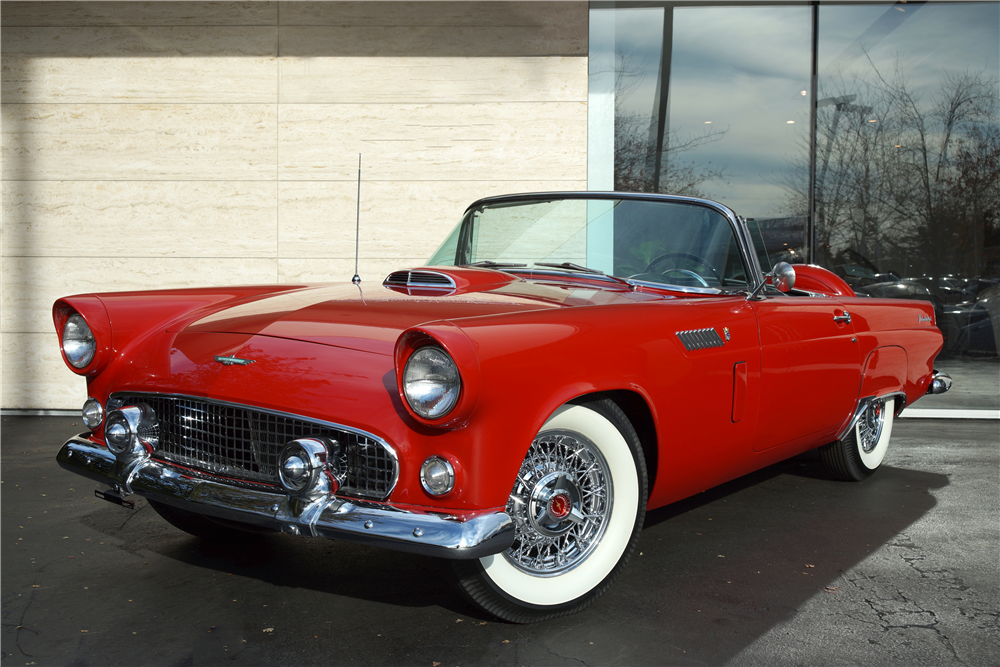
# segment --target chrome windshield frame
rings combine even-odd
[[[765,282],[762,270],[756,257],[745,220],[723,204],[710,200],[699,198],[664,194],[606,191],[554,191],[549,192],[523,193],[482,198],[469,205],[463,215],[461,224],[465,226],[469,222],[472,215],[485,207],[523,202],[534,202],[550,200],[621,200],[687,204],[705,207],[718,213],[727,219],[738,245],[741,258],[749,276],[748,294]],[[694,288],[648,281],[628,281],[634,284],[661,288],[666,287],[672,290],[704,294],[718,294],[724,291],[714,288]],[[467,231],[463,230],[460,238],[466,238]]]

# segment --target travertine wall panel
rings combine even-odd
[[[530,44],[533,32],[542,33],[550,42],[562,41],[567,49],[578,55],[587,55],[588,16],[585,2],[539,2],[532,0],[524,0],[517,2],[457,2],[447,1],[382,4],[360,0],[353,2],[286,2],[279,5],[279,23],[284,26],[314,26],[318,25],[349,26],[409,26],[422,29],[447,28],[458,30],[477,27],[490,27],[521,28],[515,39]]]
[[[156,105],[133,104],[5,104],[3,108],[3,178],[19,180],[133,180],[166,179],[243,180],[274,178],[277,152],[277,111],[274,105],[250,104],[178,104]]]
[[[349,282],[355,271],[354,257],[347,258],[313,259],[278,259],[279,282],[284,283]],[[388,274],[403,267],[412,267],[421,266],[428,258],[422,257],[401,257],[392,259],[382,258],[360,258],[358,264],[359,275],[362,279],[361,287],[365,291],[372,290],[383,291],[381,283]]]
[[[282,103],[313,104],[358,103],[472,103],[551,102],[586,99],[587,59],[571,57],[520,58],[512,57],[477,59],[450,57],[376,57],[295,58],[281,58],[279,97]],[[380,85],[372,87],[372,80],[378,80]]]
[[[377,290],[389,271],[425,263],[471,201],[490,194],[585,187],[588,5],[584,2],[4,2],[0,5],[2,110],[2,400],[2,408],[78,408],[85,397],[85,382],[63,367],[49,314],[54,298],[76,293],[237,283],[347,281],[354,273],[357,155],[364,153],[359,267],[363,290]]]
[[[365,261],[385,258],[411,258],[416,264],[423,264],[458,223],[469,204],[482,197],[516,192],[525,189],[514,182],[464,181],[365,181],[362,186],[358,256]],[[281,182],[279,195],[281,203],[279,216],[280,254],[281,259],[303,258],[353,259],[355,250],[357,184],[351,181],[293,182]],[[531,184],[537,190],[585,190],[585,182],[538,181]],[[370,281],[382,280],[391,268],[383,274],[365,273],[362,277]],[[307,280],[320,280],[318,276],[309,276]]]
[[[275,259],[241,258],[218,258],[194,263],[184,258],[98,258],[85,261],[56,257],[4,257],[2,275],[4,289],[0,306],[4,314],[0,327],[3,333],[45,333],[52,327],[51,306],[56,299],[72,294],[132,290],[157,289],[165,287],[199,287],[208,285],[271,284],[277,281],[276,263]],[[60,276],[60,281],[53,281],[52,276]]]
[[[502,180],[516,176],[518,180],[544,180],[554,173],[586,171],[586,102],[547,103],[521,103],[478,105],[281,105],[279,128],[281,147],[279,170],[281,179],[348,179],[356,176],[358,152],[363,153],[367,177],[374,180]]]
[[[45,257],[173,257],[198,258],[237,257],[269,258],[277,256],[278,234],[278,184],[274,181],[10,181],[2,184],[4,256]]]
[[[280,30],[279,56],[284,57],[408,57],[432,54],[439,57],[512,57],[529,55],[536,56],[569,56],[578,55],[565,40],[551,39],[545,32],[523,27],[504,27],[500,26],[449,28],[418,26],[282,26]]]
[[[175,2],[169,1],[125,2],[113,0],[80,2],[71,0],[46,2],[1,2],[0,9],[4,26],[155,26],[200,25],[226,26],[239,25],[275,25],[277,20],[278,0],[267,1],[224,2],[180,0]]]
[[[0,335],[0,353],[2,357],[3,387],[5,399],[4,408],[77,409],[86,397],[86,380],[68,370],[62,360],[57,336],[54,330],[46,333],[8,334]]]
[[[276,102],[277,54],[277,35],[272,27],[126,27],[38,28],[5,28],[2,32],[2,91],[4,103],[104,103],[119,102],[142,103],[272,103]]]

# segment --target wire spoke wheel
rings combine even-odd
[[[869,454],[877,447],[885,422],[885,400],[873,401],[868,405],[859,419],[857,433],[858,443],[864,453]]]
[[[514,543],[504,552],[472,561],[454,561],[460,587],[476,605],[504,620],[522,623],[536,621],[577,612],[590,604],[606,590],[623,569],[637,543],[645,513],[647,495],[645,462],[638,437],[625,415],[611,400],[562,405],[546,422],[531,443],[515,477],[505,509],[515,523]]]
[[[582,435],[560,430],[542,432],[533,442],[519,472],[506,511],[516,522],[516,536],[513,545],[503,555],[514,566],[528,573],[543,576],[553,575],[571,569],[585,559],[603,536],[613,504],[613,489],[607,463],[597,447]]]

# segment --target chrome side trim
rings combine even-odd
[[[688,286],[681,286],[669,283],[630,279],[626,279],[627,285],[653,288],[661,290],[695,294],[720,294],[722,290],[715,288],[692,287]]]
[[[894,417],[898,417],[902,412],[906,406],[906,402],[907,398],[905,392],[891,392],[891,393],[875,396],[869,396],[860,399],[857,407],[847,427],[838,436],[837,440],[843,440],[854,429],[862,415],[871,403],[876,400],[893,398],[896,406],[894,413]]]
[[[455,514],[400,509],[391,505],[347,500],[328,496],[309,502],[268,491],[236,487],[207,479],[189,477],[172,466],[146,458],[124,475],[130,480],[126,494],[130,492],[186,510],[216,518],[275,529],[292,534],[343,540],[402,551],[450,559],[473,559],[503,552],[511,546],[515,533],[513,521],[501,509]],[[66,441],[57,456],[57,461],[65,469],[120,489],[124,481],[112,453],[81,434]]]

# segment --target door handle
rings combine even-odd
[[[843,322],[847,324],[851,324],[851,316],[849,312],[845,310],[843,315],[838,316],[834,314],[833,320],[836,322]]]

